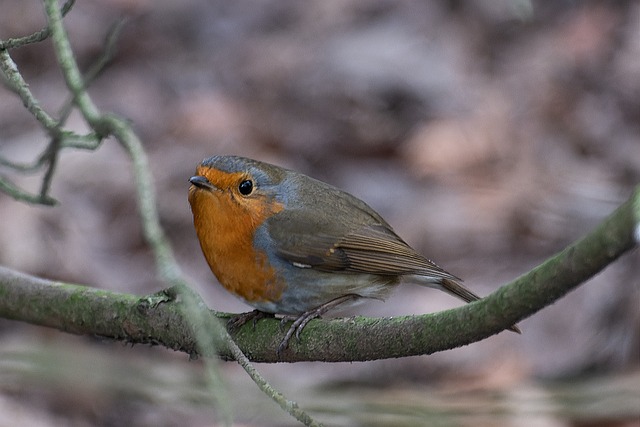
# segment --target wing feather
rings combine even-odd
[[[280,219],[287,222],[287,234],[274,239],[278,256],[290,262],[308,266],[320,271],[385,275],[405,275],[414,274],[447,279],[460,280],[439,267],[434,263],[416,252],[394,232],[388,224],[376,221],[370,224],[347,227],[343,224],[305,224],[300,222],[298,218],[286,215]],[[285,227],[272,227],[273,230],[285,229]]]
[[[402,275],[415,274],[443,278],[453,278],[453,276],[442,269],[434,263],[421,255],[414,250],[388,227],[380,226],[367,226],[353,233],[348,234],[336,245],[346,253],[349,263],[348,269],[355,272],[363,272],[373,274],[383,274]]]

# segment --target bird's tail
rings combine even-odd
[[[447,278],[442,278],[439,284],[441,289],[448,293],[461,299],[468,303],[481,299],[479,296],[466,287],[459,281]]]
[[[419,284],[440,289],[468,303],[482,299],[479,296],[462,284],[463,281],[452,275],[449,277],[442,277],[436,280],[418,280]],[[508,329],[521,335],[521,331],[517,325],[513,325]]]

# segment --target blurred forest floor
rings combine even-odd
[[[409,243],[484,295],[524,272],[587,232],[626,199],[640,179],[640,4],[636,2],[489,2],[358,0],[308,2],[267,0],[259,2],[109,0],[77,3],[65,20],[79,63],[86,67],[100,54],[108,28],[120,17],[128,18],[114,60],[89,89],[99,107],[130,118],[149,152],[161,217],[183,267],[212,308],[239,313],[250,309],[217,285],[199,250],[187,201],[187,180],[200,160],[214,154],[238,154],[286,166],[331,183],[358,196],[380,212]],[[336,425],[405,425],[394,417],[399,408],[435,425],[619,426],[640,424],[640,261],[636,250],[560,301],[522,323],[523,335],[501,334],[471,346],[431,356],[355,364],[307,364],[258,366],[275,385],[325,420],[333,412]],[[201,364],[171,351],[107,343],[0,320],[0,425],[211,425],[215,415],[202,384]],[[57,207],[32,207],[0,194],[0,265],[45,277],[138,294],[159,291],[152,258],[140,232],[129,162],[118,144],[107,140],[97,152],[64,152],[52,184]],[[46,143],[46,136],[15,96],[0,89],[0,156],[29,162]],[[49,112],[58,111],[68,97],[48,41],[11,52],[33,92]],[[231,363],[223,363],[240,422],[247,426],[295,425]],[[459,305],[446,294],[406,285],[385,303],[372,302],[346,314],[385,316],[431,312]],[[2,0],[0,18],[0,39],[29,34],[45,25],[39,1]],[[22,186],[35,190],[41,176],[10,177]],[[492,419],[487,398],[504,397]],[[86,129],[79,115],[71,115],[71,128]],[[565,410],[568,401],[587,411]],[[591,390],[568,398],[567,390]],[[358,396],[357,403],[334,397]],[[477,406],[488,418],[474,416]]]

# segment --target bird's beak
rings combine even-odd
[[[218,190],[218,188],[211,183],[206,177],[200,175],[196,175],[189,178],[189,182],[193,185],[198,188],[209,190]]]

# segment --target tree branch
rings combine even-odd
[[[8,50],[43,41],[49,37],[50,33],[49,27],[47,26],[40,30],[27,36],[15,38],[10,38],[6,40],[0,40],[0,50]],[[65,16],[71,9],[75,3],[75,0],[68,0],[62,7],[61,12],[62,16]]]
[[[250,360],[258,362],[299,361],[359,361],[429,354],[465,345],[488,337],[535,313],[566,294],[638,244],[634,237],[635,229],[639,226],[640,185],[632,197],[589,234],[527,273],[478,302],[434,314],[388,318],[370,318],[358,317],[329,320],[312,320],[302,333],[300,342],[294,340],[278,360],[276,350],[284,334],[277,319],[265,319],[258,322],[255,331],[249,323],[231,336],[239,348]],[[218,327],[212,323],[230,315],[206,311],[201,325],[189,325],[183,314],[184,295],[191,298],[188,290],[180,290],[175,298],[157,294],[144,298],[45,280],[0,268],[0,316],[49,327],[76,334],[96,335],[129,342],[158,344],[193,355],[200,353],[196,344],[198,340],[191,331],[215,331]],[[228,341],[216,342],[216,351],[224,359],[237,358]],[[213,352],[204,350],[205,356],[214,356]],[[195,304],[190,304],[202,308],[202,302]]]
[[[50,142],[41,154],[31,164],[13,162],[0,157],[0,165],[22,173],[35,171],[46,165],[46,169],[43,176],[39,193],[35,195],[25,191],[12,183],[8,178],[0,177],[0,191],[7,193],[15,199],[35,204],[51,205],[55,204],[55,200],[49,195],[50,186],[57,165],[60,152],[63,147],[85,148],[94,149],[98,147],[101,140],[96,134],[80,135],[62,129],[73,106],[74,97],[64,106],[58,120],[49,115],[41,106],[30,90],[7,50],[14,48],[41,41],[51,36],[51,27],[47,26],[43,29],[28,36],[0,41],[0,73],[4,77],[8,87],[22,99],[24,105],[46,130],[50,138]],[[94,79],[112,57],[114,52],[115,41],[122,26],[122,20],[112,27],[107,37],[103,54],[87,73],[86,81],[90,83]],[[60,19],[69,12],[76,0],[68,0],[58,12]],[[52,4],[52,8],[57,8],[57,2]]]

